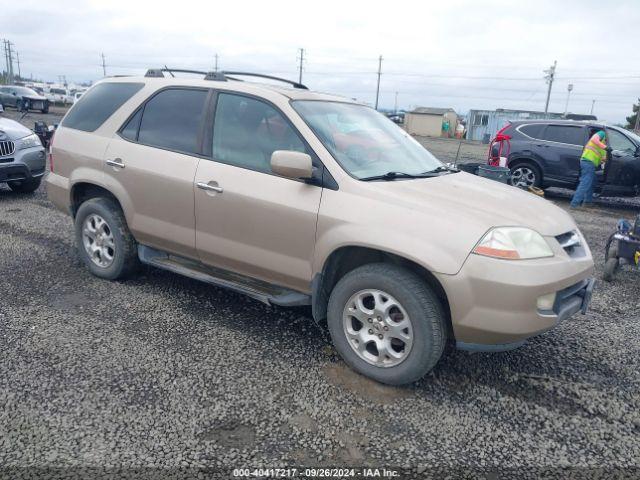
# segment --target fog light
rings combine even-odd
[[[555,302],[556,296],[556,292],[538,297],[537,302],[537,306],[538,310],[547,311],[552,310]]]

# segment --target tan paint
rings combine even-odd
[[[138,241],[212,265],[307,293],[311,292],[311,282],[333,251],[345,246],[361,246],[389,252],[418,263],[436,276],[448,296],[456,339],[470,343],[508,343],[524,338],[552,327],[556,319],[537,314],[535,302],[538,296],[564,288],[593,274],[593,262],[590,252],[581,261],[569,258],[553,237],[577,228],[570,215],[545,200],[513,188],[461,172],[434,178],[387,182],[360,182],[344,171],[289,104],[292,99],[350,100],[301,90],[282,89],[245,82],[217,82],[180,78],[108,79],[107,81],[142,81],[146,86],[124,105],[95,132],[88,133],[59,128],[54,143],[55,173],[48,176],[48,195],[57,207],[68,211],[71,187],[81,180],[105,187],[120,200],[132,232]],[[324,189],[296,180],[128,142],[114,134],[140,103],[160,88],[174,85],[204,87],[253,95],[273,103],[289,118],[340,186],[338,190]],[[469,253],[487,230],[497,226],[527,226],[543,235],[556,253],[552,258],[522,261],[496,260]],[[125,169],[115,169],[104,164],[107,159],[122,158]],[[198,182],[218,188],[223,192],[197,188]]]

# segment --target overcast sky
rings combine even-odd
[[[217,52],[221,69],[253,71],[297,78],[298,48],[305,48],[303,82],[313,89],[335,93],[374,103],[379,54],[383,56],[380,101],[382,108],[394,108],[396,94],[400,108],[419,106],[452,107],[463,113],[472,108],[511,108],[544,110],[546,88],[543,71],[557,59],[557,78],[553,86],[550,110],[564,112],[569,82],[574,84],[568,111],[588,114],[595,98],[594,114],[612,123],[623,122],[640,93],[640,0],[619,1],[459,1],[451,0],[404,2],[387,0],[383,2],[245,0],[220,2],[183,0],[170,2],[129,0],[63,1],[0,0],[0,36],[12,40],[20,57],[22,74],[53,81],[65,74],[68,81],[94,81],[103,77],[100,54],[104,51],[108,75],[143,73],[147,67],[164,65],[211,70]]]

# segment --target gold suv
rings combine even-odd
[[[549,202],[518,189],[452,169],[444,165],[395,124],[371,108],[341,97],[311,92],[293,81],[290,88],[238,80],[239,72],[216,73],[197,78],[165,77],[162,70],[150,70],[145,77],[109,78],[96,84],[71,108],[55,134],[46,189],[53,204],[74,217],[77,246],[84,263],[93,274],[106,279],[124,278],[144,263],[240,292],[266,303],[285,306],[311,305],[315,320],[325,319],[336,349],[353,369],[381,382],[399,385],[417,380],[437,364],[447,340],[455,341],[458,348],[477,351],[499,351],[514,348],[579,311],[586,312],[593,287],[593,261],[588,245],[569,214]]]

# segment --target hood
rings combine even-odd
[[[0,141],[5,140],[16,140],[32,134],[33,132],[19,123],[15,121],[5,118],[0,118]]]
[[[428,210],[432,212],[440,212],[458,223],[484,231],[497,226],[522,226],[530,228],[545,236],[555,236],[576,228],[574,220],[567,212],[544,199],[521,189],[463,172],[431,178],[410,180],[398,180],[386,182],[376,182],[376,187],[386,195],[388,201],[393,200],[417,210]]]

